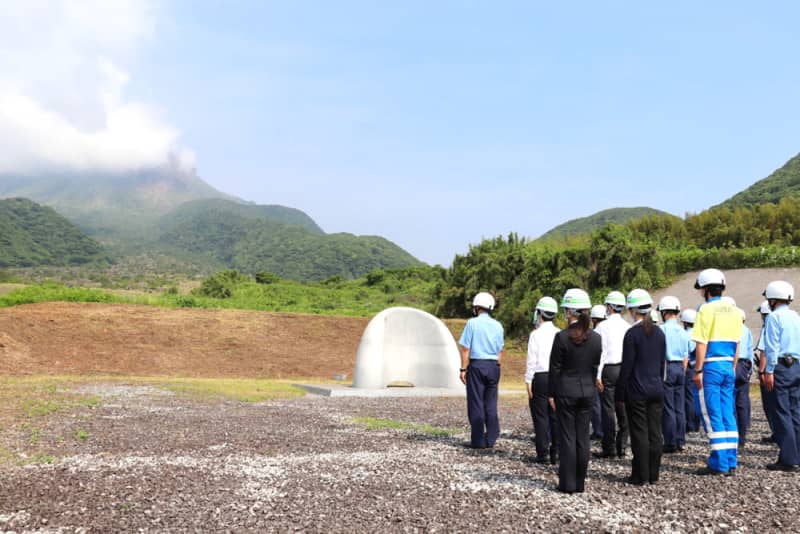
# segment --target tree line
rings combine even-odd
[[[471,297],[482,289],[494,292],[498,303],[495,315],[512,335],[522,335],[529,330],[533,308],[540,297],[546,295],[558,297],[569,287],[586,288],[597,301],[610,289],[628,290],[638,287],[653,289],[665,287],[680,274],[709,267],[727,269],[797,265],[800,261],[796,249],[800,242],[800,198],[786,198],[775,204],[734,207],[717,207],[680,219],[670,216],[655,215],[635,220],[623,225],[609,224],[583,237],[556,244],[527,240],[515,234],[485,240],[470,247],[466,254],[456,256],[451,267],[444,272],[435,294],[437,315],[448,317],[469,317]]]

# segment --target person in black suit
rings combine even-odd
[[[652,298],[645,290],[635,289],[628,295],[627,306],[636,322],[626,333],[623,339],[622,364],[615,394],[615,402],[624,402],[630,435],[632,454],[632,472],[627,482],[638,485],[655,484],[659,477],[663,443],[662,422],[664,391],[663,380],[666,356],[666,340],[663,331],[653,323],[650,312],[653,304]]]
[[[596,393],[595,380],[602,350],[601,337],[590,329],[589,311],[591,304],[588,294],[581,289],[570,289],[565,294],[561,304],[570,325],[555,336],[551,353],[549,372],[549,402],[555,410],[559,431],[559,479],[558,490],[565,493],[583,492],[590,454],[590,426],[591,412]]]

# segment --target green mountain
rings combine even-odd
[[[621,224],[653,215],[673,216],[667,212],[647,207],[634,207],[630,208],[614,208],[603,210],[589,216],[570,220],[553,228],[538,238],[539,241],[556,240],[589,233],[610,223]]]
[[[107,261],[107,257],[99,243],[88,237],[80,229],[51,208],[45,207],[23,198],[0,199],[0,267],[22,267],[40,265],[70,265],[86,263],[94,261]]]
[[[276,206],[262,206],[243,204],[222,200],[203,200],[184,204],[161,219],[159,242],[162,248],[175,249],[217,265],[233,268],[249,273],[268,271],[285,278],[303,281],[324,279],[333,276],[340,276],[347,279],[360,276],[374,269],[403,267],[421,265],[421,262],[393,243],[381,237],[344,234],[326,234],[307,216],[298,210]]]
[[[81,174],[7,175],[0,176],[0,197],[25,197],[54,208],[93,236],[108,242],[115,242],[133,239],[145,239],[152,233],[153,225],[159,217],[185,202],[203,198],[232,198],[213,188],[193,173],[183,172],[174,165],[164,167],[113,175],[90,173]]]
[[[782,198],[800,196],[800,153],[789,160],[781,167],[768,176],[723,202],[719,206],[729,207],[750,206],[766,203],[778,203]]]

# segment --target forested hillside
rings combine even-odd
[[[83,233],[80,229],[50,208],[39,205],[29,200],[20,198],[0,199],[0,267],[21,267],[37,265],[72,265],[98,261],[108,261],[101,246]]]
[[[119,174],[84,173],[80,174],[0,175],[0,197],[23,197],[53,208],[83,229],[86,233],[105,242],[126,244],[133,240],[146,240],[152,233],[153,225],[159,217],[185,202],[203,198],[231,198],[209,185],[193,173],[169,166]]]
[[[160,240],[161,245],[189,253],[215,263],[247,273],[268,271],[289,279],[304,281],[321,280],[335,275],[350,280],[375,269],[395,268],[422,265],[418,260],[390,241],[377,236],[356,236],[349,234],[324,234],[310,218],[304,219],[283,207],[277,212],[270,206],[234,206],[223,201],[188,204],[163,219]],[[286,220],[296,220],[302,224],[286,224]]]
[[[570,237],[589,233],[608,224],[623,224],[633,220],[653,215],[671,216],[670,214],[663,211],[647,207],[632,207],[628,208],[613,208],[600,211],[589,216],[570,220],[553,228],[538,238],[541,241],[562,239],[566,237]]]
[[[800,153],[767,177],[761,180],[727,200],[719,206],[734,207],[771,202],[776,203],[784,198],[800,196]]]
[[[629,290],[638,287],[653,289],[663,287],[679,274],[712,266],[723,269],[800,265],[800,198],[788,198],[779,203],[737,208],[714,208],[683,220],[670,216],[651,216],[622,225],[608,225],[594,232],[584,240],[566,247],[552,247],[545,243],[524,240],[514,235],[486,240],[474,246],[464,255],[457,255],[439,288],[437,314],[448,317],[469,316],[469,301],[476,292],[486,290],[495,292],[498,300],[497,315],[512,333],[521,334],[530,328],[530,317],[536,302],[543,294],[559,298],[568,287],[586,287],[597,300],[609,289]]]

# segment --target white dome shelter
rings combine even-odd
[[[353,388],[364,389],[379,389],[398,384],[427,388],[464,388],[459,379],[460,355],[453,336],[442,321],[429,313],[409,307],[393,307],[382,311],[370,321],[363,334],[359,345],[354,372]]]

